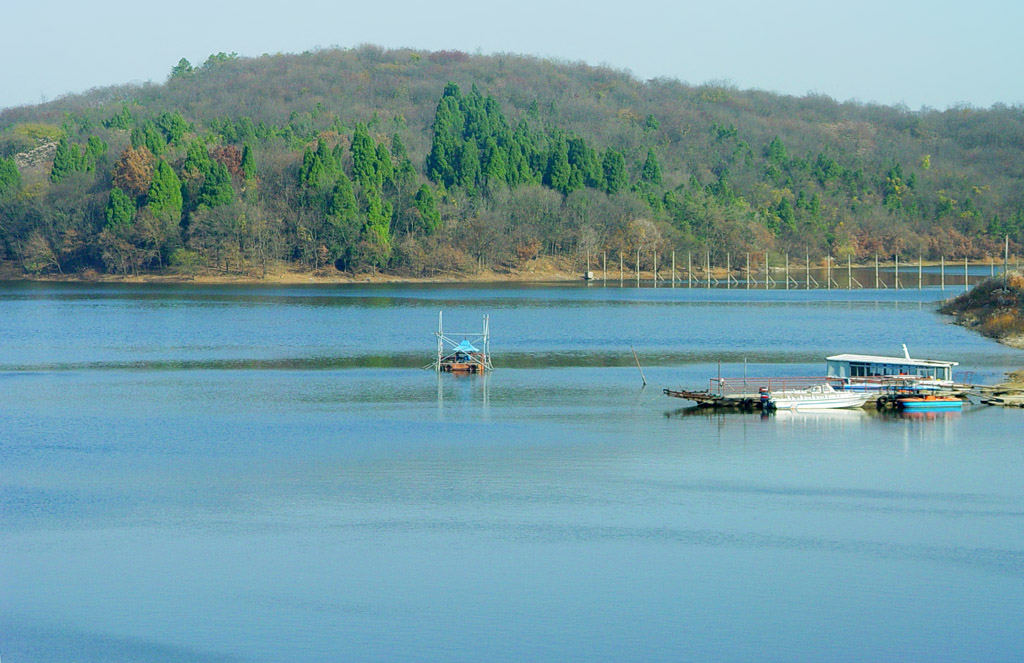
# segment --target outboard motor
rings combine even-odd
[[[769,390],[765,387],[761,387],[759,390],[760,406],[763,411],[769,411],[772,407],[771,396]]]

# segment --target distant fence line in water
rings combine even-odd
[[[676,252],[670,252],[670,265],[663,264],[661,253],[653,252],[653,268],[645,270],[641,268],[641,252],[637,250],[635,265],[626,264],[622,252],[618,257],[618,287],[665,287],[749,289],[921,289],[937,285],[942,290],[957,288],[968,290],[971,284],[987,277],[1004,276],[1009,269],[1020,270],[1020,256],[1014,256],[1012,264],[1008,255],[999,260],[995,258],[971,262],[968,258],[947,260],[943,257],[927,264],[920,258],[915,262],[900,262],[899,255],[894,255],[892,262],[880,262],[880,257],[876,255],[872,264],[853,264],[851,257],[843,264],[836,263],[831,257],[822,258],[826,265],[812,265],[808,255],[802,263],[791,263],[788,253],[779,265],[772,264],[768,253],[757,254],[756,258],[763,258],[760,265],[752,265],[750,252],[742,255],[742,264],[734,265],[731,254],[727,253],[724,265],[713,263],[710,251],[695,257],[692,252],[687,252],[685,264],[676,260]],[[584,279],[609,284],[609,268],[606,251],[600,255],[600,278],[592,269],[591,258],[588,254]],[[611,283],[615,285],[614,263]],[[988,274],[978,270],[987,267]],[[626,278],[627,269],[632,275]]]

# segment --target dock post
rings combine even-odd
[[[826,272],[827,280],[827,290],[831,290],[832,281],[831,272],[831,255],[826,255],[827,267],[827,274]]]
[[[878,260],[878,256],[876,253],[875,258],[875,290],[879,289],[879,271]]]
[[[731,279],[732,281],[731,272],[731,257],[730,253],[727,253],[727,289],[731,289]]]
[[[918,275],[918,290],[922,290],[922,258],[919,254]]]
[[[810,285],[811,279],[810,274],[810,270],[809,251],[805,256],[805,289],[810,289]]]
[[[765,289],[767,290],[769,287],[769,279],[770,281],[769,272],[769,254],[767,250],[765,253]]]
[[[637,252],[636,265],[636,280],[637,288],[641,287],[640,286],[640,251],[638,248]]]
[[[654,257],[653,280],[654,284],[653,287],[657,288],[658,280],[658,252],[654,250]]]
[[[785,265],[786,291],[790,289],[790,284],[789,261],[789,254],[786,252]]]
[[[746,289],[750,289],[750,256],[749,251],[746,254]]]
[[[965,256],[964,263],[964,291],[967,292],[969,288],[968,262],[967,255]]]
[[[945,289],[944,276],[944,255],[940,257],[940,287],[943,292]]]
[[[688,281],[688,288],[692,288],[692,254],[688,250],[688,259],[687,263],[688,265],[687,269]]]
[[[709,250],[706,254],[706,288],[711,289],[711,275],[710,254]]]
[[[898,254],[894,254],[895,264],[895,272],[894,289],[897,290],[900,288],[899,271],[899,267]]]
[[[624,285],[623,254],[621,248],[619,252],[620,262],[620,287],[621,289]]]
[[[994,259],[991,255],[990,258],[990,277],[994,277],[995,273],[994,268]]]
[[[607,251],[603,251],[603,262],[602,260],[603,267],[603,282],[602,284],[605,288],[607,279]]]
[[[672,254],[672,288],[676,288],[676,267],[675,256],[675,252],[673,249]]]
[[[852,256],[848,254],[848,289],[852,291]]]

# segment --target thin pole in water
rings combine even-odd
[[[647,383],[641,366],[636,352],[631,344],[631,349],[633,353],[634,357],[642,378],[643,386],[646,386]]]
[[[624,287],[624,277],[623,258],[623,254],[621,250],[619,251],[620,263],[620,288]]]
[[[692,254],[688,251],[688,257],[687,261],[688,267],[687,266],[688,284],[688,288],[692,288]]]
[[[606,286],[607,274],[607,253],[605,250],[603,253],[603,262],[602,260],[603,268],[603,287]]]
[[[827,290],[831,290],[832,281],[831,272],[831,255],[826,256],[827,266]]]
[[[746,254],[746,289],[750,289],[751,282],[750,281],[751,276],[750,273],[750,255],[748,251]]]
[[[879,289],[879,271],[878,260],[878,256],[876,253],[875,258],[875,290]]]
[[[898,254],[895,254],[895,274],[894,289],[898,290],[900,288],[899,271],[899,267]]]
[[[848,289],[852,291],[852,256],[848,254]]]
[[[640,251],[638,248],[637,252],[636,265],[636,280],[637,288],[641,287],[640,286]]]
[[[710,256],[710,252],[706,252],[706,288],[710,289],[711,285],[711,273]]]
[[[922,262],[923,258],[919,255],[918,274],[918,289],[922,291]]]
[[[731,257],[730,253],[727,253],[727,289],[731,289]]]
[[[673,249],[672,254],[672,288],[676,288],[676,267],[675,256],[675,252]]]
[[[657,288],[658,278],[658,254],[656,250],[654,253],[654,266],[653,277],[654,285],[653,287]]]
[[[810,273],[810,268],[809,251],[805,256],[805,289],[809,289],[811,280]]]
[[[765,289],[769,289],[769,255],[767,251],[765,253]]]
[[[944,267],[944,255],[940,257],[940,286],[941,290],[945,291]]]
[[[787,252],[785,260],[785,270],[786,286],[786,290],[790,290],[790,283],[789,260],[789,255]]]
[[[964,287],[965,293],[969,289],[968,266],[968,259],[965,255],[964,264]]]

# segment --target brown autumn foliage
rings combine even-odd
[[[112,183],[133,197],[141,197],[148,192],[152,181],[155,164],[155,158],[148,148],[142,146],[135,148],[128,146],[113,168]]]
[[[241,178],[243,174],[241,165],[243,155],[241,150],[237,147],[233,145],[217,146],[212,153],[212,158],[223,164],[227,169],[234,179]]]

